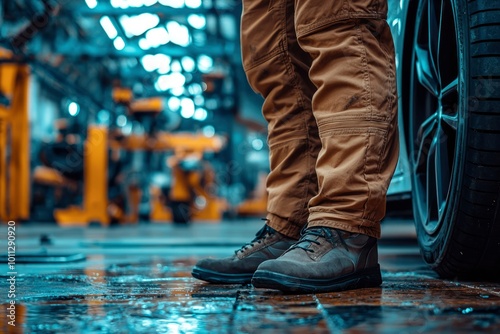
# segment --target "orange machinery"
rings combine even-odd
[[[194,171],[185,169],[182,162],[187,159],[196,160],[207,167],[207,162],[203,162],[203,153],[208,152],[219,152],[225,144],[221,136],[207,137],[200,134],[184,133],[170,133],[159,131],[151,135],[140,135],[134,134],[116,139],[111,139],[110,146],[112,150],[124,149],[130,151],[142,150],[162,152],[171,151],[175,154],[167,161],[172,170],[173,184],[168,196],[164,195],[158,187],[153,186],[149,189],[151,206],[150,219],[154,221],[165,221],[186,222],[190,219],[208,221],[218,221],[222,218],[222,214],[226,209],[225,201],[210,193],[202,185],[202,178],[205,183],[212,183],[210,168]],[[164,109],[162,98],[151,98],[128,102],[130,112],[138,116],[148,115],[153,117]],[[125,220],[132,221],[138,221],[137,210],[141,196],[139,189],[133,188],[128,192],[132,201],[131,215]],[[115,89],[114,96],[116,102],[126,103],[130,95],[122,89]]]
[[[218,152],[224,145],[223,139],[217,136],[209,137],[198,134],[157,132],[153,135],[147,134],[142,135],[133,134],[126,136],[114,133],[109,135],[106,128],[95,126],[88,126],[88,138],[85,144],[84,175],[84,190],[82,207],[70,207],[66,209],[55,210],[54,215],[57,221],[62,225],[73,225],[86,224],[90,222],[100,222],[105,225],[109,224],[111,219],[123,222],[135,222],[139,220],[138,209],[141,197],[141,191],[139,187],[133,186],[128,189],[130,204],[129,215],[125,214],[121,208],[109,201],[106,176],[108,165],[107,156],[108,148],[113,152],[121,150],[134,151],[141,150],[163,152],[172,150],[174,154],[169,160],[169,164],[172,170],[173,185],[169,194],[165,196],[158,187],[151,186],[149,190],[150,194],[150,220],[164,222],[173,220],[179,223],[179,209],[184,211],[183,217],[206,221],[218,221],[222,218],[222,214],[226,209],[225,201],[212,194],[201,184],[203,179],[207,184],[214,181],[213,175],[208,167],[201,171],[187,171],[182,168],[182,161],[186,159],[197,159],[202,162],[203,152]],[[163,100],[159,98],[144,99],[131,102],[131,94],[125,89],[115,89],[113,95],[116,102],[128,105],[131,113],[143,113],[139,116],[154,117],[157,112],[163,111]],[[178,207],[178,203],[182,203],[182,207]],[[194,194],[196,198],[190,198]]]
[[[0,220],[4,221],[13,220],[25,220],[29,218],[30,196],[30,182],[29,115],[28,109],[30,69],[27,65],[16,62],[11,52],[0,48]]]
[[[110,221],[110,217],[108,213],[108,191],[107,187],[108,149],[108,132],[106,127],[95,125],[89,125],[87,132],[87,139],[84,145],[84,149],[83,202],[81,207],[77,206],[71,206],[65,209],[55,209],[54,216],[56,220],[60,225],[65,226],[86,225],[92,222],[97,222],[107,226]]]

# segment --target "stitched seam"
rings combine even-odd
[[[351,114],[348,116],[336,116],[335,118],[335,122],[337,123],[341,123],[341,121],[369,121],[387,123],[388,121],[387,117],[374,115],[372,116],[364,114],[360,114],[356,115]],[[331,119],[325,118],[317,121],[318,126],[319,125],[324,125],[329,124],[331,123]]]
[[[388,63],[387,70],[387,76],[389,80],[389,86],[390,86],[387,111],[386,112],[387,118],[391,123],[395,116],[394,115],[393,110],[396,98],[395,91],[395,79],[394,75],[395,71],[394,71],[391,57],[387,54],[386,55],[386,59]]]
[[[285,52],[282,45],[280,43],[279,47],[275,50],[271,52],[264,56],[260,57],[259,58],[255,60],[245,68],[247,71],[252,69],[275,57]]]
[[[269,148],[272,149],[279,149],[287,146],[294,142],[300,142],[298,143],[306,142],[307,140],[307,138],[297,138],[295,139],[291,139],[276,143],[270,144],[269,143]]]
[[[365,202],[363,206],[363,212],[362,217],[363,219],[367,219],[366,215],[367,207],[368,202],[371,194],[371,191],[369,183],[366,176],[366,171],[367,159],[369,144],[370,135],[369,133],[367,137],[366,135],[365,144],[365,150],[363,166],[363,177],[367,185],[367,196]]]
[[[387,130],[383,129],[375,128],[357,128],[355,129],[341,129],[331,130],[323,132],[320,134],[320,138],[324,138],[330,136],[354,135],[375,134],[377,134],[381,136],[386,136],[387,134]]]
[[[365,102],[369,112],[371,119],[373,116],[372,93],[368,63],[367,50],[365,45],[363,42],[362,31],[359,22],[356,26],[357,35],[358,41],[361,45],[361,51],[362,55],[361,64],[363,68],[363,75],[365,94]]]
[[[316,30],[332,24],[339,23],[337,22],[353,19],[382,19],[386,20],[387,16],[383,14],[375,12],[371,13],[361,12],[349,12],[343,14],[330,16],[329,18],[319,21],[313,24],[308,24],[306,28],[297,29],[297,37],[303,37],[308,34]]]

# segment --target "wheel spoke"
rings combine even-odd
[[[415,46],[416,58],[416,63],[417,77],[420,84],[424,87],[432,94],[436,97],[439,95],[439,82],[437,76],[437,72],[433,62],[429,51],[419,46]]]
[[[428,0],[427,27],[427,37],[429,56],[429,60],[430,66],[433,71],[437,87],[441,86],[440,85],[439,70],[438,65],[439,55],[438,51],[439,47],[440,39],[442,15],[441,10],[442,5],[440,1]],[[435,7],[439,4],[439,8]]]
[[[458,114],[456,113],[451,115],[446,114],[442,114],[441,119],[447,124],[454,130],[456,131],[458,126]]]
[[[438,123],[437,114],[438,113],[434,113],[428,118],[423,122],[418,131],[419,148],[418,151],[414,166],[415,166],[415,173],[419,173],[426,168],[428,157],[430,153],[433,143]]]
[[[455,131],[457,130],[458,120],[457,101],[452,97],[457,94],[458,90],[458,77],[452,81],[452,82],[442,89],[441,94],[441,100],[443,104],[441,119],[447,124]],[[446,104],[447,100],[452,104]]]
[[[426,210],[427,214],[426,221],[425,225],[430,225],[432,222],[432,217],[436,210],[436,193],[437,195],[436,186],[436,179],[437,175],[436,170],[436,148],[438,144],[436,135],[433,135],[431,142],[429,146],[428,157],[426,163]]]
[[[449,96],[450,94],[458,92],[458,77],[457,77],[449,84],[441,90],[441,98],[445,98]]]
[[[448,187],[450,180],[450,176],[448,154],[448,137],[444,131],[440,127],[436,132],[435,142],[436,144],[434,153],[435,157],[435,180],[437,212],[440,217],[445,204],[447,195]]]
[[[439,82],[442,83],[441,70],[440,65],[442,41],[443,31],[443,17],[444,5],[443,0],[441,0],[440,3],[439,24],[437,36],[438,40],[437,41],[437,47],[435,61],[436,66],[437,70],[437,74]]]

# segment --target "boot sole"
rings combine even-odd
[[[192,271],[192,276],[198,279],[206,281],[211,283],[224,284],[250,284],[252,279],[253,273],[245,274],[228,274],[212,271],[195,266]]]
[[[297,293],[312,293],[331,292],[363,288],[376,287],[381,286],[382,280],[379,264],[376,267],[370,268],[345,276],[333,279],[308,279],[295,277],[286,275],[264,270],[260,270],[256,271],[252,279],[252,283],[254,287],[261,288],[276,289],[284,292]]]

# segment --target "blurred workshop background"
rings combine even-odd
[[[239,41],[240,0],[3,0],[0,9],[0,216],[2,220],[54,222],[62,226],[86,226],[90,224],[133,224],[139,222],[179,223],[196,222],[217,222],[224,218],[265,215],[265,177],[269,169],[265,121],[261,114],[262,99],[251,90],[242,69]]]

